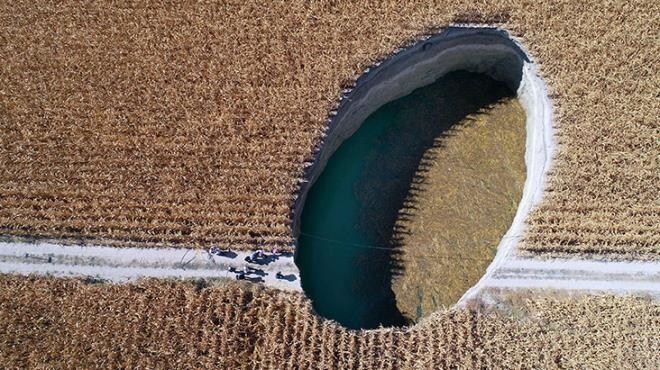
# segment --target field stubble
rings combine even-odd
[[[531,215],[522,249],[543,253],[608,253],[656,259],[660,254],[658,187],[658,98],[660,45],[655,36],[660,22],[658,2],[590,1],[562,0],[548,4],[510,0],[477,7],[471,2],[364,2],[340,5],[322,2],[272,3],[266,8],[255,2],[228,2],[221,4],[162,4],[155,1],[134,6],[110,2],[94,4],[11,2],[0,5],[0,178],[0,232],[5,235],[62,239],[108,244],[187,245],[229,244],[236,249],[250,249],[264,243],[289,248],[293,241],[290,228],[292,202],[305,167],[322,137],[328,110],[332,109],[342,88],[347,88],[364,68],[419,36],[455,21],[493,22],[520,37],[539,65],[553,98],[559,147],[542,204]]]
[[[343,368],[347,369],[396,368],[501,368],[538,367],[657,368],[660,363],[660,308],[657,303],[640,298],[580,296],[567,299],[534,297],[534,293],[516,293],[509,299],[517,311],[513,313],[474,308],[437,312],[412,328],[363,331],[349,331],[330,321],[321,319],[312,312],[310,303],[302,294],[284,293],[232,282],[208,287],[201,283],[149,280],[134,284],[91,284],[76,280],[2,275],[0,281],[0,362],[3,366],[32,368],[42,366],[93,368],[142,367],[195,368]]]

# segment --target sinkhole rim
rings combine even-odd
[[[464,293],[454,307],[460,307],[476,296],[497,268],[509,257],[515,254],[525,228],[524,222],[531,209],[541,201],[545,186],[548,171],[551,167],[556,145],[552,123],[552,104],[545,85],[531,56],[520,42],[511,36],[506,30],[492,26],[474,25],[452,25],[435,34],[423,37],[406,48],[397,50],[385,59],[365,69],[364,73],[357,78],[353,87],[345,90],[330,115],[322,141],[315,149],[314,160],[305,170],[292,210],[292,228],[296,257],[298,253],[301,217],[307,194],[325,168],[328,161],[343,142],[360,128],[365,119],[382,106],[434,81],[450,72],[461,70],[485,74],[508,85],[515,93],[525,112],[526,118],[525,164],[526,168],[525,182],[522,195],[512,223],[498,244],[495,256],[478,282]],[[427,320],[423,319],[414,326]]]

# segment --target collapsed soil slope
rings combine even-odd
[[[246,250],[263,243],[288,248],[292,244],[291,209],[303,170],[324,133],[325,119],[337,96],[368,64],[382,58],[407,41],[455,21],[493,22],[519,36],[539,64],[557,106],[556,123],[560,147],[543,202],[531,216],[523,249],[544,253],[604,253],[656,259],[660,256],[660,208],[657,197],[658,141],[660,47],[655,32],[660,26],[658,2],[599,1],[579,2],[568,0],[542,4],[520,0],[476,7],[470,2],[384,4],[367,2],[337,5],[302,2],[269,5],[253,2],[171,5],[152,2],[133,7],[114,3],[97,4],[12,2],[0,4],[0,185],[0,234],[89,241],[114,245],[204,245],[222,243]]]
[[[463,294],[479,280],[494,257],[497,246],[513,220],[522,194],[525,177],[524,151],[525,147],[525,113],[516,99],[509,98],[451,127],[451,131],[437,140],[437,145],[426,153],[420,168],[416,188],[407,201],[408,207],[403,210],[404,215],[397,222],[401,247],[401,275],[394,279],[393,287],[399,308],[407,317],[420,319],[443,307],[449,307],[456,303]]]

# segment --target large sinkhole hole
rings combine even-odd
[[[503,31],[480,28],[453,28],[399,53],[361,77],[352,91],[342,100],[314,165],[310,168],[294,214],[294,231],[297,237],[296,263],[300,270],[302,287],[318,313],[349,328],[364,329],[412,324],[440,308],[451,306],[480,279],[495,256],[498,245],[514,220],[526,181],[526,111],[518,100],[527,57]]]

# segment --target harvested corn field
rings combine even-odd
[[[328,121],[340,98],[369,66],[392,55],[400,48],[455,23],[491,24],[509,32],[529,54],[549,88],[557,147],[541,202],[526,219],[526,231],[511,249],[500,248],[488,273],[462,297],[473,297],[452,310],[440,309],[410,328],[352,331],[319,316],[304,295],[224,280],[188,282],[155,279],[126,284],[109,284],[93,278],[82,280],[0,274],[0,368],[8,368],[394,368],[660,368],[660,262],[660,247],[659,158],[660,5],[653,1],[552,1],[504,0],[491,5],[464,1],[350,2],[300,1],[284,2],[226,1],[221,3],[109,2],[96,3],[28,1],[0,2],[0,271],[67,274],[74,268],[88,276],[133,280],[152,270],[151,276],[233,276],[251,250],[275,247],[291,252],[296,239],[293,210],[306,174],[330,131]],[[259,269],[272,288],[284,264],[295,279],[292,252],[279,262]],[[202,249],[214,244],[240,251],[230,260]],[[582,295],[566,296],[528,288],[579,289]],[[583,295],[597,291],[639,295],[635,297]],[[29,244],[37,239],[75,245]],[[154,257],[139,259],[137,250]],[[101,245],[152,249],[110,248]]]
[[[563,298],[536,298],[532,295],[514,295],[510,300],[519,309],[512,313],[463,309],[438,312],[412,329],[385,329],[370,331],[348,331],[329,321],[323,321],[313,314],[309,303],[301,294],[279,293],[233,283],[214,287],[204,287],[200,284],[148,281],[133,285],[89,284],[76,280],[16,277],[0,275],[0,362],[4,367],[145,368],[306,368],[377,369],[400,368],[555,368],[657,368],[660,364],[660,306],[640,298],[593,297]]]
[[[476,7],[470,2],[408,2],[335,4],[318,2],[274,3],[265,8],[258,2],[171,5],[154,2],[133,6],[117,3],[98,4],[11,2],[0,6],[0,233],[14,237],[43,238],[111,245],[205,245],[222,242],[238,249],[251,249],[264,244],[291,248],[291,208],[305,166],[311,161],[325,129],[325,121],[342,88],[348,87],[364,68],[415,38],[454,22],[493,22],[518,36],[536,60],[549,85],[556,112],[557,139],[560,145],[543,202],[528,220],[528,230],[522,248],[535,253],[600,253],[656,259],[660,256],[660,205],[658,201],[658,98],[660,46],[655,32],[660,26],[657,2],[577,2],[570,0],[542,4],[520,0]]]

